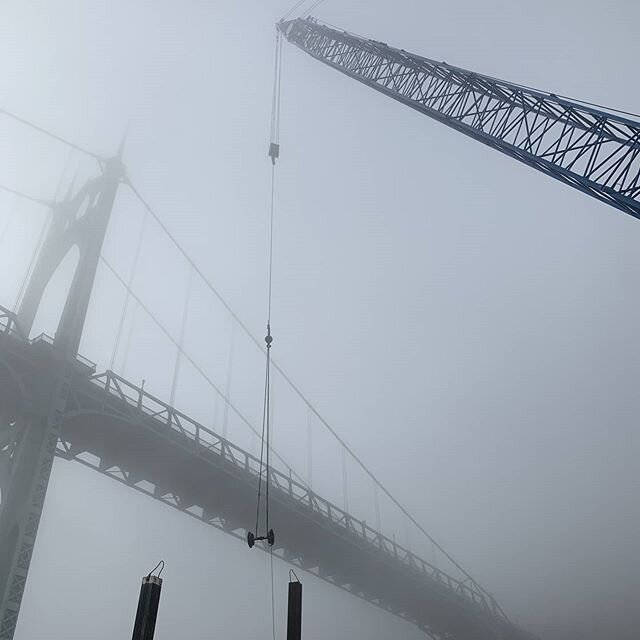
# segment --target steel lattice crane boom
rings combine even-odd
[[[640,219],[640,123],[622,114],[480,74],[391,47],[386,44],[332,28],[311,18],[279,22],[278,27],[287,40],[326,64],[394,99],[591,196]]]

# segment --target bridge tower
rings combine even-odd
[[[118,187],[124,178],[121,146],[118,155],[103,164],[100,176],[88,182],[73,195],[53,206],[52,222],[29,280],[17,314],[17,324],[24,337],[28,338],[48,284],[61,263],[71,250],[77,247],[79,256],[51,348],[51,357],[46,358],[37,373],[21,380],[22,394],[17,394],[13,407],[6,401],[0,408],[0,640],[12,640],[14,634],[66,404],[73,377],[78,373],[77,355],[103,243]],[[0,374],[11,377],[4,364],[0,361]]]

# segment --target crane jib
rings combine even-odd
[[[618,112],[487,76],[391,47],[384,43],[330,27],[311,18],[278,23],[279,29],[287,40],[322,62],[374,89],[493,148],[626,213],[640,219],[640,122]]]

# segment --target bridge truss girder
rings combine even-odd
[[[56,455],[78,462],[242,540],[255,515],[255,494],[260,470],[259,460],[151,394],[109,371],[94,376],[90,366],[77,359],[75,379],[69,392]],[[272,516],[277,526],[276,555],[326,581],[415,624],[433,638],[463,640],[525,640],[531,637],[508,621],[485,594],[471,584],[446,574],[285,474],[271,468]],[[42,339],[30,343],[15,337],[0,343],[0,356],[11,345],[10,353],[27,360],[54,348]],[[5,399],[0,384],[0,406]],[[43,361],[33,365],[40,370]]]

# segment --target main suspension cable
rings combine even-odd
[[[100,162],[105,162],[106,158],[74,143],[23,118],[5,109],[0,107],[0,114],[2,114],[49,137],[91,157]]]
[[[47,207],[51,207],[52,203],[38,197],[30,195],[26,193],[2,184],[0,184],[0,189],[11,194],[27,200],[41,205]]]

